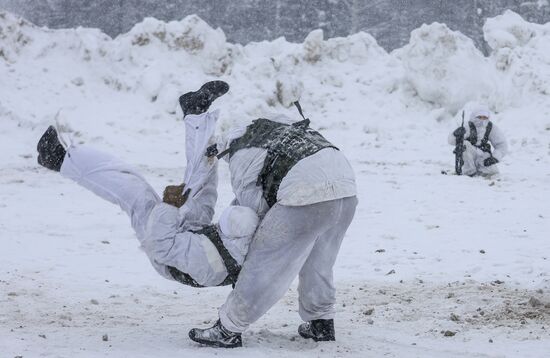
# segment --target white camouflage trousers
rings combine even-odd
[[[475,174],[491,175],[499,173],[497,165],[493,165],[486,167],[484,165],[484,160],[490,157],[489,153],[484,152],[467,141],[464,141],[465,149],[463,156],[464,164],[462,168],[462,174],[465,175],[477,175]]]
[[[335,289],[333,282],[333,268],[343,237],[354,216],[357,201],[356,196],[303,206],[284,206],[276,203],[267,213],[254,236],[234,290],[230,294],[219,312],[222,325],[232,332],[242,332],[269,310],[286,292],[297,275],[299,275],[299,314],[304,321],[319,319],[330,319],[334,317]]]
[[[131,218],[131,224],[140,242],[144,241],[148,219],[154,207],[162,201],[155,191],[139,173],[136,169],[109,154],[84,146],[69,146],[61,170],[63,176],[72,180],[102,198],[120,207]],[[185,117],[186,133],[186,155],[187,163],[184,180],[186,187],[191,189],[190,197],[187,203],[180,209],[180,217],[199,226],[210,224],[214,212],[214,208],[217,198],[217,163],[207,159],[204,154],[207,147],[212,142],[216,124],[218,112],[212,112],[199,115],[189,115]]]

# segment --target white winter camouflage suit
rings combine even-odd
[[[236,285],[219,312],[222,325],[232,332],[242,332],[269,310],[286,292],[294,279],[299,275],[299,314],[304,321],[334,318],[335,290],[333,282],[333,267],[344,235],[353,218],[357,203],[355,178],[352,168],[342,153],[334,148],[327,148],[301,160],[287,173],[278,190],[277,202],[270,209],[263,195],[262,187],[257,185],[258,176],[262,169],[267,150],[259,148],[246,148],[236,152],[229,160],[232,187],[236,197],[234,202],[254,209],[263,219],[253,239]],[[230,132],[221,148],[225,149],[231,141],[243,135],[247,128],[238,128]],[[285,117],[271,118],[277,121],[287,123],[293,122]]]
[[[199,115],[189,115],[185,117],[186,133],[186,150],[187,164],[184,181],[191,192],[187,202],[180,208],[163,203],[154,190],[134,168],[109,155],[85,146],[69,146],[61,170],[61,174],[83,186],[102,198],[120,206],[130,216],[132,226],[142,247],[156,270],[165,278],[172,279],[167,267],[171,266],[189,275],[199,284],[205,286],[215,286],[223,282],[227,275],[223,261],[214,245],[206,236],[197,234],[190,231],[199,229],[211,223],[217,196],[217,159],[208,159],[204,154],[208,145],[212,143],[218,112]],[[256,214],[250,208],[233,206],[225,210],[220,219],[218,231],[225,247],[238,263],[242,264],[251,239],[259,220]]]
[[[465,150],[463,154],[464,163],[462,170],[462,175],[474,175],[478,174],[487,175],[492,175],[499,172],[496,164],[485,167],[484,163],[485,159],[489,158],[490,154],[481,150],[470,143],[467,139],[470,135],[470,129],[468,123],[464,124],[465,131],[464,140]],[[504,156],[508,153],[508,145],[503,133],[494,123],[488,139],[492,147],[492,156],[500,162]],[[477,141],[476,145],[480,145],[485,133],[487,125],[491,117],[491,112],[484,108],[478,108],[471,113],[470,120],[475,126],[477,131]],[[456,145],[456,138],[451,131],[448,140],[450,145]],[[489,119],[485,120],[477,117],[484,116]]]

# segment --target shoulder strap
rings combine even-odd
[[[482,145],[488,143],[490,134],[492,130],[493,126],[492,122],[490,121],[489,121],[486,128],[484,136],[482,140]]]
[[[205,227],[193,233],[205,235],[212,243],[216,248],[222,259],[226,268],[228,274],[228,278],[223,282],[226,284],[233,284],[236,282],[241,269],[241,267],[237,262],[231,255],[223,243],[220,236],[216,225],[211,225]]]
[[[468,138],[467,139],[473,146],[477,145],[477,130],[473,122],[469,121],[468,124],[469,124],[470,134]]]
[[[229,148],[216,155],[217,159],[221,159],[222,158],[228,154],[230,153],[231,149]]]
[[[217,286],[235,285],[241,268],[225,247],[220,237],[216,225],[209,225],[200,230],[191,232],[198,234],[201,234],[207,237],[213,244],[216,248],[222,259],[226,268],[228,275],[224,281]],[[183,284],[197,288],[201,288],[205,287],[200,284],[188,274],[183,272],[176,268],[171,266],[167,266],[168,271],[175,280]]]
[[[203,286],[198,283],[188,274],[183,272],[176,268],[171,266],[167,266],[167,268],[169,272],[174,279],[175,280],[185,285],[186,285],[197,288],[202,288],[205,286]]]
[[[493,126],[492,122],[489,121],[486,127],[485,131],[484,136],[481,141],[479,148],[483,151],[489,153],[491,153],[491,147],[489,143],[489,137],[492,130]]]

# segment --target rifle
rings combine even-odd
[[[456,143],[455,148],[453,152],[455,155],[455,171],[457,175],[462,175],[462,168],[464,164],[463,156],[464,150],[465,152],[464,139],[464,135],[465,131],[464,126],[464,110],[462,113],[462,122],[461,126],[462,130],[460,135],[456,137]]]

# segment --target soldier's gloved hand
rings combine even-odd
[[[188,198],[191,190],[187,189],[184,193],[185,187],[185,182],[180,185],[170,185],[166,187],[163,193],[163,202],[176,207],[179,208],[184,205]]]
[[[489,157],[484,160],[484,166],[487,167],[498,163],[498,161],[497,159],[493,157]]]
[[[454,136],[458,138],[462,137],[464,136],[466,131],[464,127],[458,127],[453,133]]]
[[[209,158],[213,157],[219,154],[216,143],[206,148],[205,156]]]

